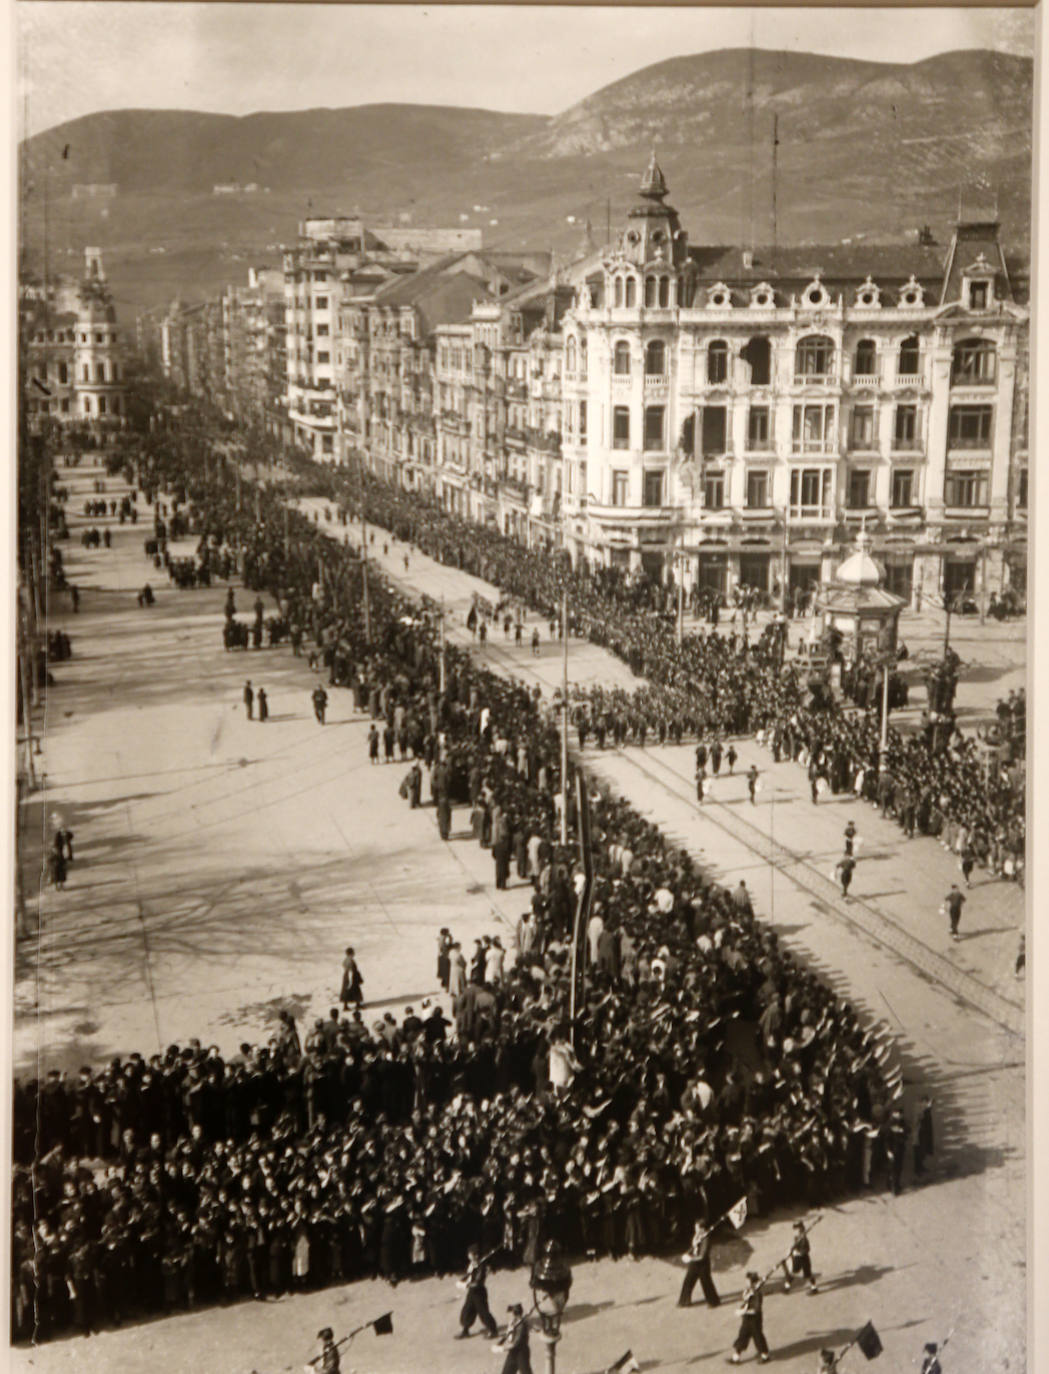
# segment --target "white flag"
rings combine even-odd
[[[745,1222],[747,1214],[747,1200],[745,1195],[727,1212],[727,1218],[736,1230],[740,1230]]]

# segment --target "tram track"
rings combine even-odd
[[[722,803],[704,801],[701,819],[728,835],[775,868],[841,922],[875,941],[962,1001],[982,1012],[1012,1034],[1021,1037],[1025,1034],[1025,1008],[1004,997],[962,970],[861,897],[844,902],[838,889],[807,857],[799,855]],[[682,774],[654,754],[646,753],[644,763],[633,752],[620,749],[613,753],[666,795],[694,806],[692,791]]]

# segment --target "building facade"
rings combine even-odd
[[[893,591],[909,602],[1025,586],[1029,391],[1029,317],[1027,263],[1006,253],[993,220],[960,222],[941,246],[927,229],[907,243],[756,249],[691,244],[654,158],[616,242],[598,251],[587,236],[575,261],[556,267],[549,254],[464,248],[453,230],[368,231],[359,219],[309,219],[285,255],[279,291],[256,284],[202,307],[172,309],[162,332],[166,369],[182,384],[223,396],[230,414],[248,414],[264,390],[283,437],[322,461],[363,464],[394,485],[428,493],[451,511],[534,547],[564,549],[572,559],[725,593],[750,585],[774,599],[830,578],[863,529]]]
[[[622,234],[581,288],[564,322],[564,543],[574,557],[728,591],[741,582],[772,594],[829,576],[863,525],[893,589],[907,599],[1003,586],[1023,563],[1026,535],[1026,282],[1004,255],[994,222],[958,224],[947,252],[928,240],[900,247],[783,249],[772,252],[690,246],[654,159]]]
[[[125,362],[115,309],[106,279],[100,250],[85,248],[85,273],[79,283],[63,280],[50,284],[24,283],[20,292],[21,331],[26,370],[26,400],[30,426],[37,426],[47,417],[61,425],[76,425],[99,433],[121,428],[125,422]]]

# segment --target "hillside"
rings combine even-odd
[[[243,277],[248,262],[272,262],[306,213],[360,212],[374,221],[481,225],[489,242],[573,252],[588,219],[599,242],[627,210],[653,143],[693,241],[768,241],[771,233],[772,130],[778,121],[777,232],[781,242],[898,238],[928,221],[941,239],[958,213],[999,213],[1009,246],[1024,249],[1030,236],[1032,64],[1029,59],[982,51],[951,52],[914,64],[884,64],[794,53],[734,49],[675,58],[638,71],[553,117],[410,105],[378,105],[237,117],[176,111],[113,111],[85,117],[36,136],[24,146],[29,194],[23,204],[26,245],[40,256],[46,183],[50,246],[57,270],[88,242],[103,246],[119,303],[127,310],[163,303],[176,289],[191,298]],[[73,182],[117,182],[120,194],[109,203],[70,199]],[[258,183],[254,194],[214,196],[211,187],[224,182]]]

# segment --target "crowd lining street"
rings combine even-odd
[[[396,794],[404,768],[364,772],[366,724],[342,692],[331,693],[337,743],[317,730],[307,705],[314,675],[285,648],[224,656],[220,643],[224,587],[185,593],[156,584],[157,605],[145,612],[132,599],[147,576],[139,529],[115,532],[113,550],[69,551],[67,569],[83,596],[80,612],[59,618],[74,638],[74,658],[49,696],[46,801],[77,835],[78,853],[66,891],[42,895],[39,938],[21,970],[16,1066],[42,1068],[206,1033],[224,1048],[268,1028],[276,1009],[292,1001],[305,1021],[333,1001],[341,947],[349,927],[377,1009],[404,1004],[405,986],[433,996],[431,936],[444,924],[466,938],[517,919],[513,893],[493,890],[490,858],[475,846],[437,841],[431,810],[410,813]],[[836,914],[825,897],[813,902],[746,837],[734,836],[682,800],[680,783],[644,779],[634,749],[595,757],[583,756],[699,856],[724,883],[746,875],[759,909],[834,985],[876,1020],[895,1022],[908,1093],[932,1089],[944,1124],[940,1182],[893,1199],[863,1197],[834,1210],[842,1229],[826,1250],[853,1279],[850,1313],[856,1327],[868,1318],[871,1294],[901,1317],[914,1348],[934,1316],[915,1307],[900,1227],[911,1232],[915,1263],[928,1263],[929,1237],[936,1237],[936,1317],[951,1291],[971,1291],[971,1256],[1022,1254],[1022,1110],[1018,1042],[917,974]],[[586,1322],[587,1354],[614,1357],[628,1344],[645,1360],[645,1337],[657,1327],[644,1306],[670,1300],[675,1286],[662,1261],[645,1260],[627,1272],[607,1264],[582,1266],[577,1291],[594,1296],[567,1324],[562,1359],[569,1359],[575,1324]],[[933,840],[903,841],[898,831],[855,803],[870,865],[909,862],[900,892],[854,891],[860,901],[887,906],[889,919],[921,921],[922,940],[954,865]],[[834,850],[848,802],[821,803],[814,815],[796,802],[804,780],[789,763],[770,768],[767,753],[749,741],[740,745],[740,771],[753,760],[771,780],[766,808],[777,839],[819,864]],[[150,1329],[148,1352],[176,1368],[225,1330],[252,1349],[252,1366],[286,1367],[262,1354],[289,1320],[268,1308],[189,1314]],[[989,882],[997,931],[979,931],[947,953],[965,975],[1016,1007],[1020,986],[1009,982],[1022,896],[1013,885]],[[972,1361],[959,1341],[952,1369],[979,1369],[980,1311],[1015,1311],[1023,1291],[1008,1264],[991,1263],[965,1319]],[[695,1356],[690,1315],[660,1313],[658,1363],[669,1369]],[[634,681],[625,666],[591,645],[571,645],[572,681]],[[108,1332],[77,1350],[78,1367],[89,1368],[103,1347],[133,1370],[148,1348],[125,1332]],[[560,678],[560,645],[546,641],[539,661],[517,662],[494,641],[480,655],[490,665]],[[409,572],[396,572],[404,550],[394,546],[388,573],[438,596],[443,577],[463,578],[412,553]],[[261,665],[273,712],[265,728],[244,719],[238,696],[244,674],[258,681]],[[793,1316],[782,1368],[802,1370],[833,1333],[800,1330]],[[341,1301],[359,1317],[366,1303],[353,1289],[295,1299],[295,1319]],[[428,1279],[411,1286],[406,1308],[440,1316],[448,1289]],[[416,1367],[387,1341],[367,1350],[370,1367],[390,1370]],[[994,1357],[1018,1360],[1022,1342],[1022,1304]],[[645,752],[682,778],[681,757],[669,746]],[[741,783],[716,802],[717,807],[747,806]],[[467,587],[449,582],[448,610],[461,608]],[[520,1275],[504,1274],[497,1286],[519,1297]],[[33,1352],[34,1368],[63,1359],[49,1350]],[[114,760],[103,779],[92,776],[100,753]],[[463,1350],[450,1350],[447,1368],[462,1368]],[[186,764],[151,773],[142,761]],[[872,1206],[884,1234],[871,1236]],[[288,994],[289,967],[300,991]]]

